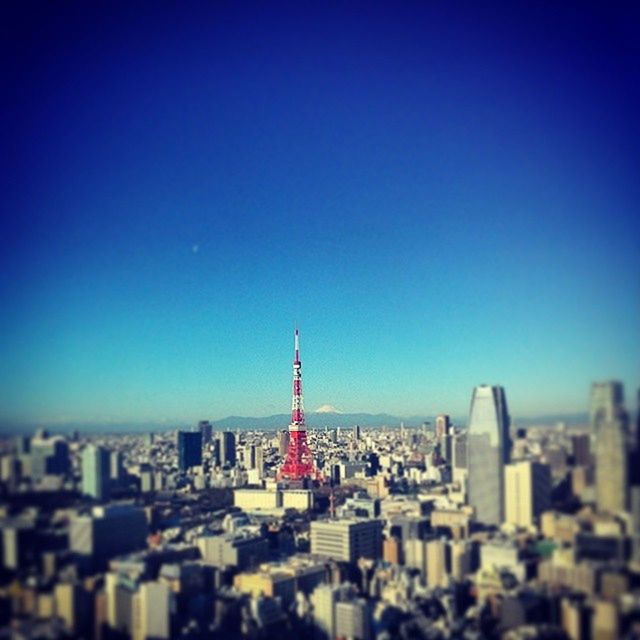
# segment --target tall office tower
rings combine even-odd
[[[469,502],[475,509],[477,521],[491,525],[499,525],[504,519],[504,466],[510,459],[509,417],[504,389],[499,386],[482,385],[474,389],[471,403],[468,433],[468,478]]]
[[[356,424],[353,428],[353,438],[355,441],[359,441],[361,437],[361,430],[360,426]]]
[[[202,464],[202,438],[199,432],[178,431],[177,437],[178,455],[178,467],[180,471],[185,471],[191,467],[197,466]]]
[[[220,449],[219,447],[220,455],[220,464],[223,465],[235,466],[236,462],[236,439],[233,432],[225,431],[220,433],[219,437]]]
[[[311,548],[311,553],[326,556],[336,560],[355,563],[361,557],[373,559],[379,559],[382,554],[382,521],[376,520],[343,519],[345,520],[319,521],[313,521],[310,528]]]
[[[245,469],[253,469],[255,466],[255,445],[246,444],[243,451],[243,455],[244,465]]]
[[[211,464],[215,467],[221,466],[220,449],[220,440],[218,436],[212,440],[211,447]]]
[[[445,414],[441,414],[436,417],[435,430],[436,438],[439,439],[450,432],[450,417]]]
[[[451,464],[453,459],[453,439],[450,419],[449,415],[441,414],[436,417],[435,431],[441,457],[448,463]]]
[[[299,333],[295,328],[294,344],[295,354],[293,366],[292,413],[289,428],[289,444],[285,461],[278,471],[278,479],[301,480],[308,478],[319,478],[319,474],[314,464],[312,455],[307,443],[307,436],[302,393],[302,370],[299,347]]]
[[[198,429],[200,433],[202,438],[202,442],[203,446],[207,445],[211,442],[212,438],[212,426],[209,421],[203,420],[198,423]]]
[[[601,424],[615,413],[617,408],[622,408],[624,405],[624,392],[622,383],[614,380],[606,381],[596,382],[591,385],[590,398],[590,424],[591,430],[590,435],[591,447],[594,457],[594,463],[597,453],[597,438]]]
[[[124,470],[122,453],[118,451],[111,451],[110,456],[110,478],[117,483],[121,482],[124,477]]]
[[[82,493],[101,501],[108,499],[109,495],[110,479],[110,452],[102,446],[87,445],[82,454]]]
[[[624,392],[622,383],[617,381],[605,381],[592,384],[590,400],[591,435],[594,448],[596,484],[596,502],[599,510],[614,513],[625,509],[627,504],[628,478],[628,422],[624,407]]]
[[[255,445],[255,467],[259,472],[261,478],[264,470],[264,456],[263,447],[260,445]]]
[[[622,383],[618,381],[603,381],[603,382],[592,383],[590,399],[590,418],[593,436],[597,436],[600,426],[602,422],[611,418],[615,414],[616,409],[623,408],[624,404],[624,392]]]
[[[541,513],[551,507],[551,490],[552,486],[550,466],[532,461],[519,461],[505,466],[505,521],[519,527],[529,528],[533,526]]]

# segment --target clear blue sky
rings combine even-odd
[[[510,3],[490,14],[476,3],[221,4],[130,3],[101,14],[92,3],[39,4],[4,18],[3,55],[9,63],[2,106],[0,324],[0,419],[4,424],[119,421],[186,421],[230,415],[265,415],[288,411],[294,322],[300,326],[307,410],[329,402],[344,411],[384,411],[401,415],[466,414],[473,384],[503,383],[513,415],[584,410],[592,380],[613,377],[624,380],[631,406],[640,381],[639,17],[604,3],[596,13],[584,3]]]

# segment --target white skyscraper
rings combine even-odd
[[[550,507],[551,502],[550,498],[552,485],[550,467],[546,465],[531,461],[519,461],[505,466],[505,521],[519,527],[528,528],[532,527],[539,515]]]
[[[504,389],[499,386],[488,386],[484,385],[474,388],[471,404],[469,424],[467,453],[468,457],[468,482],[469,502],[475,509],[477,521],[485,524],[498,525],[504,521],[504,466],[510,459],[509,417]]]
[[[100,446],[88,445],[84,450],[82,454],[82,490],[85,495],[88,495],[98,500],[104,500],[108,498],[109,492],[111,464],[110,455],[109,451]]]

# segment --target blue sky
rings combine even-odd
[[[595,12],[577,3],[550,8],[509,4],[491,13],[471,3],[306,5],[240,3],[112,6],[107,14],[77,3],[57,10],[44,6],[4,18],[12,33],[2,41],[9,60],[3,142],[0,301],[0,416],[4,424],[121,421],[175,421],[287,412],[289,404],[293,325],[300,326],[307,410],[329,403],[345,411],[384,411],[401,415],[465,414],[474,384],[503,383],[514,416],[584,410],[592,380],[613,377],[624,380],[631,402],[640,383],[639,232],[638,16],[615,6]]]

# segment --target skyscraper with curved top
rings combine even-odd
[[[509,433],[509,418],[504,387],[482,385],[474,388],[471,402],[468,432],[468,483],[469,503],[475,508],[477,520],[482,523],[499,525],[504,519],[504,465],[509,462],[511,445]]]

